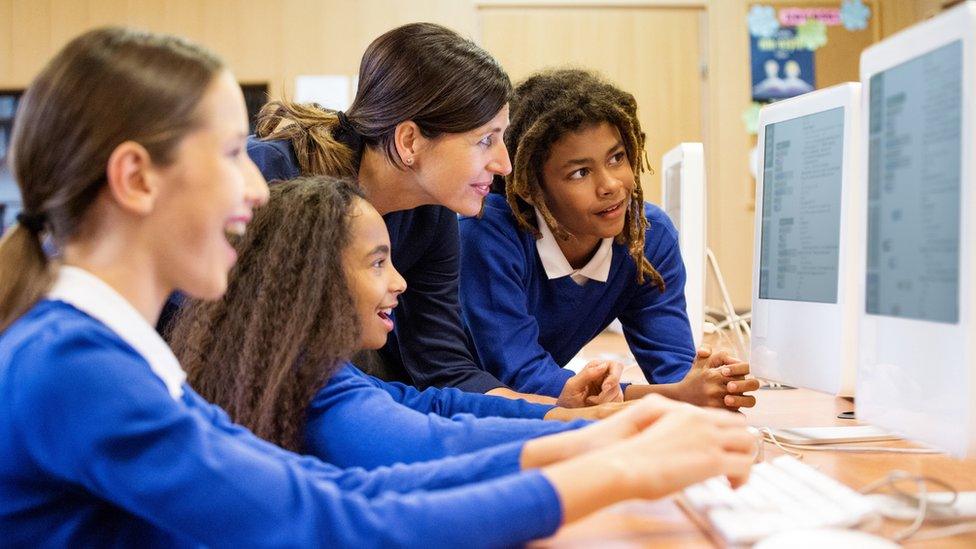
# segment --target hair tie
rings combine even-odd
[[[338,138],[353,149],[354,151],[358,151],[362,148],[363,144],[362,136],[351,122],[343,111],[336,111],[339,124],[339,131],[336,136]]]
[[[17,222],[33,233],[36,234],[40,233],[44,228],[47,217],[44,213],[30,214],[25,211],[21,211],[16,217]]]

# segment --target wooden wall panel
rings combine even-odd
[[[662,153],[683,141],[702,141],[701,93],[702,85],[700,67],[702,56],[700,41],[702,10],[690,8],[640,7],[601,8],[597,7],[566,7],[516,8],[488,6],[479,8],[481,38],[484,47],[496,57],[516,82],[544,68],[573,66],[597,71],[637,98],[642,127],[647,135],[647,150],[651,165],[659,169]],[[660,173],[644,177],[642,184],[648,201],[660,202]]]

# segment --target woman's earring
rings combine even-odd
[[[412,157],[409,157],[403,160],[408,165],[412,165],[414,160]]]

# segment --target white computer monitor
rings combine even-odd
[[[860,83],[845,83],[765,106],[760,113],[758,150],[760,155],[755,222],[752,303],[751,370],[756,377],[842,396],[853,396],[857,363],[857,329],[862,301],[863,239],[857,237],[862,226],[863,210],[860,206]]]
[[[703,145],[699,143],[683,143],[664,154],[662,161],[662,207],[678,230],[680,250],[686,271],[685,295],[688,315],[696,348],[702,343],[704,327],[706,248],[706,228],[707,210]]]
[[[861,80],[864,91],[865,198],[867,207],[865,298],[861,326],[861,351],[857,385],[857,417],[908,437],[946,449],[956,456],[976,455],[976,326],[974,322],[974,213],[976,209],[974,186],[974,72],[976,62],[976,4],[966,2],[940,15],[907,29],[863,51],[861,59]]]

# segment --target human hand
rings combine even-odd
[[[623,393],[620,387],[620,379],[623,369],[623,365],[613,361],[591,361],[577,374],[567,380],[557,400],[557,406],[568,408],[577,408],[612,402],[623,402]]]
[[[721,408],[736,410],[741,407],[753,407],[756,403],[755,397],[744,393],[759,390],[759,380],[744,378],[749,372],[749,364],[732,357],[725,351],[712,353],[711,348],[705,345],[697,350],[695,361],[685,378],[676,385],[676,396],[682,401],[701,406]]]
[[[652,499],[659,498],[716,475],[725,475],[735,488],[747,480],[758,440],[747,431],[745,417],[722,410],[703,409],[679,404],[666,410],[641,432],[601,451],[607,464],[622,470],[623,486],[630,496]]]
[[[543,418],[549,420],[569,421],[580,419],[595,421],[604,419],[626,409],[639,401],[637,400],[622,402],[611,402],[588,407],[576,408],[570,408],[556,407],[551,409]]]

